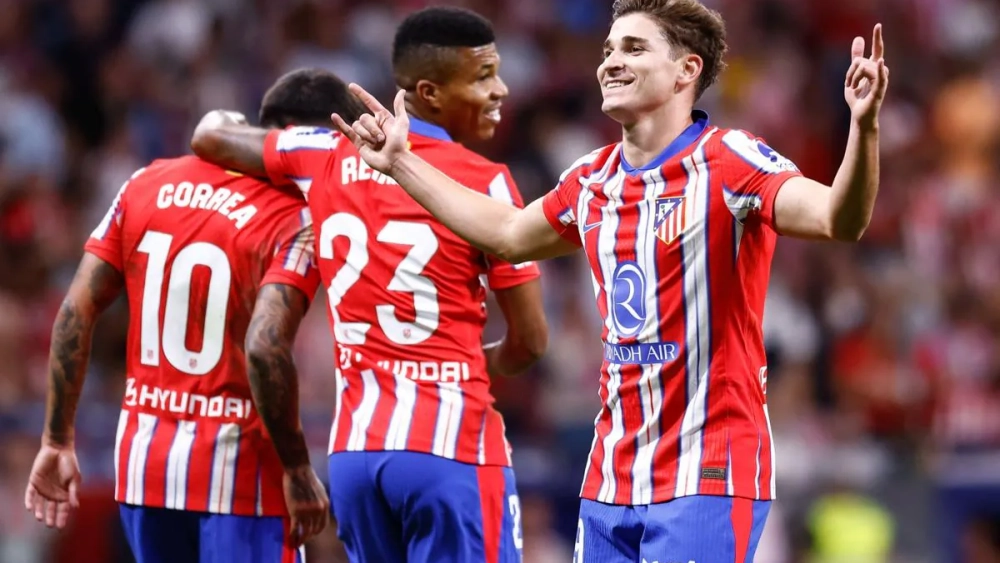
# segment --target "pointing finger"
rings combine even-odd
[[[373,96],[360,86],[352,82],[349,86],[350,91],[361,100],[364,105],[375,114],[382,112],[387,112],[386,108]]]
[[[884,45],[882,31],[882,24],[876,24],[873,31],[872,48],[872,53],[870,59],[874,61],[884,58]]]

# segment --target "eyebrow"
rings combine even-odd
[[[646,45],[649,43],[647,39],[639,37],[631,36],[624,36],[620,39],[622,44],[631,44]],[[611,39],[606,39],[603,45],[603,49],[607,49],[611,47]]]

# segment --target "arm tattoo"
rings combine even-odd
[[[267,178],[263,155],[267,130],[245,125],[227,125],[210,130],[197,133],[192,142],[192,148],[199,157],[224,167],[261,178]]]
[[[101,312],[109,306],[120,293],[124,283],[121,273],[111,265],[90,254],[86,254],[82,260],[68,293],[59,310],[52,331],[49,362],[49,386],[45,429],[46,437],[50,442],[64,446],[74,440],[73,426],[78,402],[82,390],[89,357],[93,329]]]
[[[276,448],[279,457],[286,470],[309,464],[309,456],[299,416],[298,377],[292,354],[292,348],[298,327],[308,308],[308,299],[306,295],[293,287],[281,284],[269,284],[260,289],[247,335],[248,378],[257,410]]]

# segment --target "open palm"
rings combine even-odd
[[[846,74],[844,88],[845,99],[851,110],[852,118],[862,127],[872,127],[877,124],[878,114],[888,86],[889,69],[884,60],[884,47],[881,23],[874,27],[870,57],[865,58],[865,40],[861,37],[855,37],[851,49],[852,62]]]

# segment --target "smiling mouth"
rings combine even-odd
[[[485,117],[492,123],[497,124],[501,121],[501,115],[499,107],[494,109],[490,110],[485,113]]]
[[[610,80],[603,85],[606,90],[611,90],[621,88],[631,84],[631,81],[619,80]]]

